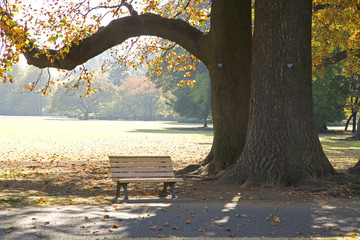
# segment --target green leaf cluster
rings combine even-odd
[[[184,79],[183,72],[167,72],[160,76],[153,76],[153,80],[158,88],[163,88],[167,99],[167,103],[173,107],[174,111],[180,114],[180,116],[191,118],[195,118],[204,121],[204,125],[206,125],[206,121],[209,116],[211,112],[211,103],[210,80],[209,74],[207,70],[206,66],[200,63],[197,68],[192,75],[191,79],[194,83],[194,86],[192,87],[187,86],[183,87],[178,86],[178,83]]]
[[[349,93],[349,79],[341,74],[341,66],[328,66],[322,76],[315,74],[316,79],[313,83],[313,89],[314,107],[315,119],[318,127],[322,127],[327,125],[329,123],[341,121],[345,118],[345,108],[347,100]]]

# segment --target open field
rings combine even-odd
[[[90,204],[107,202],[109,196],[114,196],[116,187],[109,177],[108,160],[107,156],[111,154],[120,155],[171,155],[175,169],[180,169],[189,164],[197,163],[206,157],[211,147],[213,132],[209,130],[197,129],[201,125],[189,124],[180,124],[173,122],[108,121],[90,121],[60,120],[32,118],[0,118],[0,125],[0,205],[55,204]],[[325,151],[333,165],[338,169],[345,169],[355,164],[360,157],[360,143],[344,141],[348,134],[340,133],[333,133],[320,136]],[[219,198],[218,188],[213,184],[197,183],[187,180],[184,185],[177,188],[179,197],[192,197],[204,199]],[[129,188],[130,197],[157,197],[156,192],[160,189],[150,185],[138,184]],[[224,190],[221,198],[233,197],[233,190]],[[205,196],[205,191],[214,191],[209,195]]]
[[[25,119],[19,118],[15,119],[3,118],[0,122],[0,205],[16,204],[51,203],[84,202],[91,203],[103,201],[109,195],[113,196],[115,187],[108,175],[108,155],[170,155],[173,161],[174,169],[182,168],[191,163],[196,163],[206,157],[211,147],[212,137],[212,131],[195,129],[201,125],[187,124],[179,124],[171,122],[96,121],[56,120],[35,118]],[[155,194],[140,185],[137,194]],[[151,191],[158,190],[152,186]]]
[[[33,119],[0,119],[0,135],[1,155],[0,160],[21,161],[53,161],[65,163],[65,161],[88,160],[103,160],[107,161],[107,155],[111,154],[120,155],[170,155],[175,164],[174,168],[183,167],[179,165],[197,162],[204,158],[207,154],[211,146],[212,140],[212,131],[206,130],[190,130],[202,125],[188,124],[179,124],[172,122],[112,121],[87,121],[65,120]]]

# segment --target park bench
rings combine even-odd
[[[160,197],[164,196],[166,195],[167,187],[170,186],[172,194],[172,198],[175,198],[175,183],[179,182],[183,182],[183,178],[175,178],[174,170],[173,170],[170,156],[121,156],[109,155],[111,177],[113,181],[117,182],[116,200],[119,196],[120,192],[120,187],[122,186],[124,190],[125,197],[123,199],[128,200],[127,184],[132,183],[142,183],[146,182],[155,183],[164,183],[164,189],[159,193]]]

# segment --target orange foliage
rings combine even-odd
[[[71,46],[76,45],[83,39],[97,32],[102,26],[107,24],[113,19],[120,18],[125,16],[149,13],[154,13],[169,18],[176,18],[183,19],[191,25],[206,30],[205,22],[209,20],[210,4],[207,0],[190,1],[184,0],[169,1],[151,0],[138,0],[134,6],[123,0],[113,0],[99,1],[95,6],[92,0],[78,1],[69,0],[63,1],[54,0],[44,1],[41,6],[31,1],[13,0],[0,2],[0,26],[1,30],[0,63],[0,78],[3,82],[12,81],[11,70],[13,65],[19,61],[19,57],[22,53],[36,50],[45,55],[52,64],[58,59],[64,59],[69,52]],[[129,39],[118,48],[112,49],[112,55],[121,66],[137,68],[139,64],[146,65],[159,75],[163,72],[161,64],[164,60],[169,64],[168,70],[185,71],[186,77],[191,77],[191,72],[196,69],[196,64],[199,60],[184,51],[179,56],[173,51],[175,44],[171,42],[155,37],[141,37],[134,39]],[[81,83],[86,83],[88,95],[95,91],[91,88],[92,74],[84,68],[72,87],[77,87]],[[48,94],[50,88],[55,82],[50,80],[39,90],[44,94]],[[37,83],[32,83],[25,87],[31,91],[35,89]],[[55,55],[50,49],[58,50]],[[60,82],[61,78],[55,81]]]

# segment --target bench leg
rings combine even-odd
[[[128,200],[127,184],[120,184],[118,181],[117,183],[117,187],[116,196],[114,200],[117,200],[119,198],[120,194],[120,188],[123,187],[125,196],[124,199],[124,200]]]
[[[121,184],[124,190],[124,195],[125,193],[124,200],[128,200],[128,193],[127,188],[127,184],[125,183],[126,184]]]
[[[161,198],[165,198],[167,195],[167,189],[168,183],[165,182],[164,184],[164,188],[160,191],[159,196]]]
[[[170,186],[173,200],[175,197],[176,199],[175,192],[175,183],[171,183],[165,182],[164,185],[164,187],[162,191],[160,191],[159,196],[159,197],[164,198],[167,196],[167,187]]]
[[[117,182],[117,188],[116,195],[115,199],[117,200],[119,198],[120,192],[120,188],[121,186],[119,182]]]
[[[175,183],[169,183],[171,189],[172,195],[173,200],[175,197],[176,199],[175,192]]]

